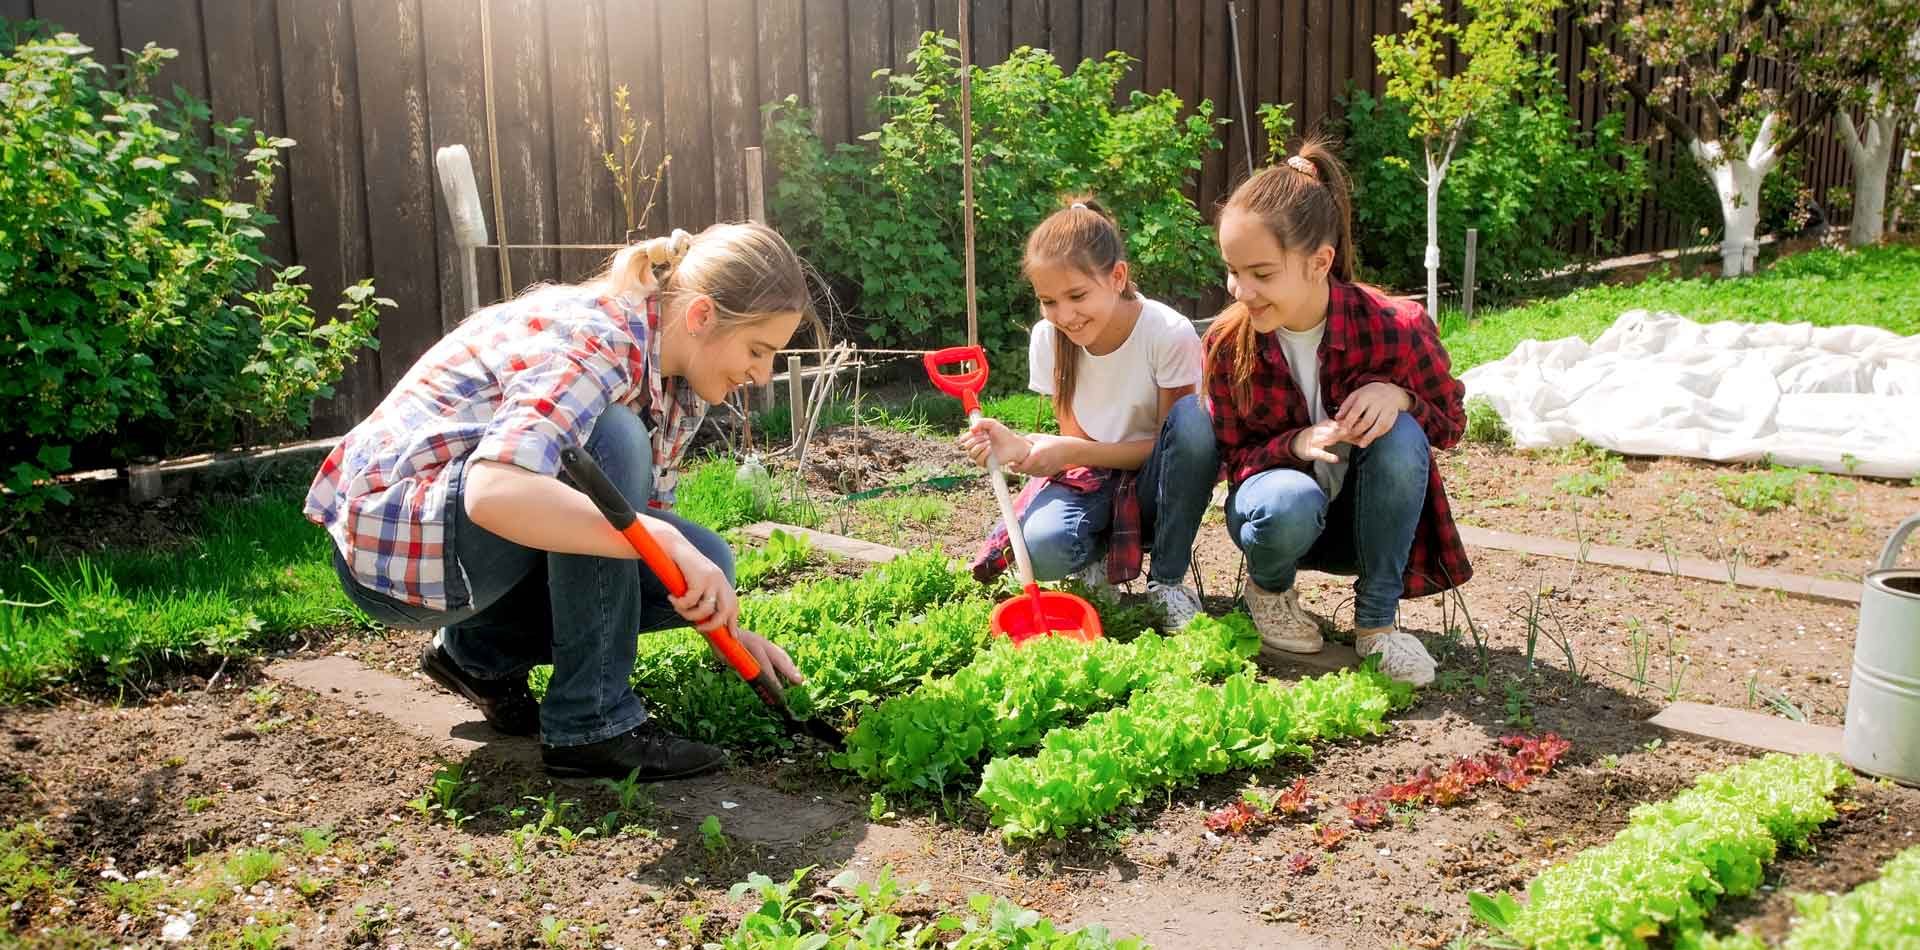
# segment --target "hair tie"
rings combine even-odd
[[[1089,210],[1088,206],[1084,203],[1075,201],[1070,206],[1070,210]]]
[[[651,239],[644,244],[644,250],[652,266],[668,265],[669,267],[676,266],[685,255],[690,247],[691,235],[683,229],[674,229],[669,237]]]
[[[1286,159],[1286,164],[1296,171],[1318,181],[1319,177],[1317,170],[1311,161],[1299,155],[1293,155]]]

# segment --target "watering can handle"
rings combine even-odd
[[[1909,535],[1917,528],[1920,528],[1920,514],[1911,515],[1901,523],[1890,537],[1877,566],[1877,570],[1887,570],[1894,567]]]
[[[978,394],[984,389],[989,371],[984,350],[978,346],[957,346],[925,354],[923,359],[930,381],[942,391],[961,400],[965,412],[970,416],[979,411]],[[974,363],[974,369],[953,373],[943,373],[940,367],[965,362]]]

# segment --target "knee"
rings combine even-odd
[[[1198,396],[1190,394],[1177,400],[1170,411],[1165,426],[1167,442],[1178,451],[1187,454],[1202,454],[1209,458],[1214,456],[1216,449],[1215,437],[1211,418]]]
[[[1325,495],[1311,477],[1296,471],[1287,470],[1261,474],[1243,484],[1229,501],[1234,517],[1234,536],[1243,550],[1275,553],[1294,558],[1305,552],[1324,529],[1326,504]]]
[[[1367,470],[1370,484],[1386,484],[1424,491],[1431,463],[1431,452],[1427,436],[1410,414],[1401,413],[1390,430],[1358,453],[1354,464]]]
[[[1029,519],[1023,523],[1023,533],[1036,580],[1051,581],[1063,579],[1084,564],[1089,554],[1087,540],[1061,523],[1048,519]]]
[[[730,587],[736,583],[734,552],[723,537],[702,525],[684,521],[679,526],[681,531],[698,550],[722,570]]]
[[[631,408],[616,404],[607,407],[596,420],[585,445],[587,452],[636,507],[644,505],[651,494],[653,475],[653,454],[650,430]]]

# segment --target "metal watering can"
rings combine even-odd
[[[1895,568],[1907,537],[1920,525],[1920,513],[1905,519],[1891,536],[1875,569],[1865,575],[1843,737],[1843,759],[1858,771],[1910,785],[1920,785],[1920,567]]]

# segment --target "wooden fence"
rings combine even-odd
[[[1217,113],[1235,119],[1199,177],[1195,197],[1208,210],[1246,170],[1244,134],[1259,124],[1240,122],[1227,0],[285,0],[0,0],[0,17],[43,17],[77,33],[110,65],[149,41],[181,51],[159,78],[209,102],[217,119],[252,115],[264,129],[297,139],[273,211],[282,221],[270,237],[277,258],[306,265],[318,309],[328,309],[344,285],[368,276],[400,306],[382,319],[380,351],[361,360],[314,424],[317,435],[340,431],[371,408],[427,346],[461,315],[458,261],[431,167],[436,148],[460,142],[471,150],[482,196],[499,168],[504,213],[489,226],[513,243],[568,244],[618,241],[623,223],[611,176],[601,165],[585,122],[611,123],[613,88],[630,87],[637,114],[653,123],[648,166],[665,150],[673,156],[656,222],[689,228],[745,215],[742,148],[762,141],[761,104],[795,93],[814,110],[821,135],[837,142],[870,128],[876,69],[902,64],[924,29],[957,32],[958,2],[970,2],[974,60],[991,65],[1022,44],[1048,48],[1067,63],[1118,48],[1139,59],[1126,88],[1173,89],[1184,101],[1213,100]],[[1240,0],[1238,51],[1249,101],[1293,103],[1302,130],[1325,120],[1348,83],[1380,92],[1370,38],[1405,27],[1393,0]],[[1551,39],[1579,119],[1590,125],[1609,108],[1601,90],[1578,79],[1587,57],[1564,21]],[[514,281],[578,276],[600,263],[595,253],[513,251]],[[1850,177],[1844,153],[1830,128],[1808,143],[1805,176],[1819,194]],[[1647,198],[1624,251],[1668,248],[1687,239]],[[499,296],[498,274],[483,259],[481,299]],[[490,66],[496,131],[489,138],[486,111]],[[1632,108],[1628,129],[1644,135],[1652,122]],[[1654,150],[1656,162],[1671,161],[1676,146],[1667,141]],[[1770,80],[1778,64],[1765,64],[1758,78]]]

